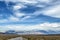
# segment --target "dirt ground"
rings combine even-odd
[[[22,40],[28,39],[26,40],[60,40],[60,35],[54,35],[56,36],[51,35],[53,36],[47,35],[49,36],[44,35],[46,36],[40,35],[22,35],[10,34],[0,34],[0,40],[7,40],[12,38],[21,37],[26,38]]]

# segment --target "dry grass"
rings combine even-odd
[[[0,40],[7,40],[11,38],[22,37],[23,37],[29,40],[60,40],[60,36],[58,35],[53,36],[47,35],[49,36],[44,35],[46,36],[40,35],[21,35],[11,34],[7,35],[9,34],[5,35],[6,34],[0,34]]]
[[[19,37],[19,35],[15,35],[14,33],[14,35],[12,34],[6,35],[8,34],[0,34],[0,40],[6,40],[12,38]]]

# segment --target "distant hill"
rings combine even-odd
[[[37,35],[42,34],[40,35],[44,34],[43,35],[55,34],[60,34],[60,32],[59,31],[55,31],[49,30],[48,31],[44,30],[36,30],[24,31],[17,31],[13,30],[9,30],[5,32],[0,32],[2,34],[15,34],[24,35],[28,35],[32,34]]]

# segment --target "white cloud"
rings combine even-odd
[[[4,0],[7,2],[11,1],[12,2],[20,2],[24,4],[30,4],[28,5],[32,4],[30,5],[36,5],[38,3],[47,3],[48,4],[54,0]]]
[[[48,3],[52,1],[53,0],[37,0],[44,3]]]
[[[38,3],[39,4],[39,3],[45,3],[45,4],[56,4],[56,3],[59,3],[59,0],[3,0],[7,2],[11,1],[11,2],[20,2],[24,4],[29,4],[29,5],[31,4],[31,5],[36,5]],[[55,1],[56,3],[53,3]],[[57,2],[58,1],[58,2]]]
[[[19,11],[17,10],[19,9],[27,7],[21,3],[15,3],[17,4],[13,6],[13,10],[15,11]]]
[[[43,15],[47,15],[53,17],[60,18],[60,5],[58,5],[48,8],[46,8],[44,12],[43,10]]]
[[[49,2],[53,0],[4,0],[7,1],[18,2],[24,2],[33,3],[38,1],[43,2]]]
[[[40,3],[48,3],[52,1],[50,0],[5,0],[8,5],[8,3],[9,1],[14,2],[18,5],[16,5],[14,6],[14,10],[16,10],[20,8],[25,7],[25,4],[33,5],[39,7],[43,7],[47,6]],[[19,4],[19,2],[20,2],[20,3]]]
[[[31,30],[35,29],[42,30],[60,30],[60,29],[57,29],[60,27],[60,23],[54,23],[44,22],[46,23],[36,24],[38,25],[33,25],[29,27],[27,27],[28,31],[30,29]]]
[[[21,8],[23,8],[19,5],[15,5],[14,7],[13,5],[13,10],[17,10]]]
[[[25,16],[25,15],[26,14],[22,13],[16,12],[18,13],[14,13],[16,17],[20,17]]]
[[[25,17],[21,19],[21,21],[31,18],[31,16],[25,16]]]
[[[57,3],[59,1],[53,2],[54,0],[5,0],[5,1],[12,1],[12,2],[22,2],[22,3],[17,3],[16,5],[13,6],[13,10],[15,10],[14,12],[17,10],[18,11],[18,9],[22,8],[27,7],[24,5],[25,3],[30,5],[32,5],[32,4],[36,4],[35,6],[37,6],[37,7],[46,7],[46,5],[41,4],[41,3],[47,3],[48,5],[54,5],[43,9],[42,11],[40,10],[40,11],[38,11],[39,13],[38,13],[38,16],[40,13],[43,13],[43,15],[47,15],[47,16],[56,17],[56,18],[60,18],[60,4],[59,3]],[[20,15],[20,13],[17,14],[16,16],[23,16],[24,14]],[[35,12],[35,15],[37,12]],[[42,2],[40,3],[40,2]],[[53,3],[52,2],[53,2]]]
[[[56,5],[55,5],[48,7],[44,8],[43,10],[39,10],[33,13],[33,15],[37,16],[41,14],[48,16],[55,17],[56,18],[60,18],[60,4]]]
[[[10,21],[8,22],[12,21],[10,22],[15,22],[21,20],[19,18],[12,16],[10,16],[8,20]]]
[[[45,8],[45,10],[40,11],[42,10],[40,10],[30,15],[25,16],[27,15],[23,13],[21,13],[18,11],[15,10],[17,10],[21,8],[26,6],[23,5],[21,4],[15,4],[17,5],[13,6],[13,10],[15,11],[17,11],[13,13],[15,14],[14,15],[17,17],[11,16],[10,15],[9,19],[0,21],[1,22],[6,22],[7,20],[10,21],[17,22],[15,21],[20,21],[19,17],[26,16],[20,20],[24,20],[32,17],[30,16],[32,15],[38,15],[42,13],[43,15],[52,16],[50,17],[60,18],[60,5],[57,5],[51,6],[47,8]],[[10,29],[19,30],[31,30],[35,29],[46,30],[60,30],[59,26],[60,28],[60,23],[52,23],[47,22],[43,23],[34,25],[29,26],[31,25],[28,26],[24,25],[25,26],[21,25],[14,25],[16,24],[12,25],[8,25],[3,28],[2,26],[1,25],[2,29],[4,29],[5,32],[7,28],[9,31]],[[19,2],[23,2],[24,4],[24,2],[34,4],[38,2],[39,0],[38,1],[36,0],[30,0],[32,1],[26,0],[4,0],[7,1]],[[40,0],[41,3],[42,2],[47,2],[47,3],[51,0]],[[41,5],[42,7],[46,7],[43,5]],[[39,8],[40,6],[40,5],[37,5]]]
[[[23,31],[36,30],[34,29],[43,30],[48,30],[46,31],[51,30],[57,31],[55,30],[59,31],[60,30],[59,26],[60,28],[60,23],[52,23],[46,22],[44,23],[33,25],[18,25],[20,24],[16,25],[15,24],[13,25],[4,25],[4,27],[1,26],[1,28],[7,30],[7,29],[10,30]]]
[[[30,3],[34,4],[38,2],[35,0],[23,0],[20,2]]]
[[[21,17],[27,15],[24,13],[22,13],[18,10],[22,8],[23,8],[27,7],[26,6],[20,3],[17,3],[17,4],[13,6],[13,12],[16,17]]]
[[[10,1],[13,2],[20,2],[31,3],[36,3],[36,0],[4,0],[8,2]]]
[[[60,23],[51,23],[47,22],[39,25],[41,26],[45,27],[43,26],[48,27],[59,27],[60,25]]]

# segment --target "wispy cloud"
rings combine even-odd
[[[52,3],[53,0],[50,1],[50,0],[33,0],[34,2],[36,1],[37,2],[36,5],[33,5],[31,7],[33,6],[33,7],[36,6],[36,7],[42,7],[42,9],[41,8],[39,8],[39,10],[38,9],[35,9],[36,11],[33,12],[33,13],[32,12],[27,14],[26,12],[24,12],[23,11],[21,12],[21,10],[18,9],[23,9],[24,10],[28,9],[27,11],[31,11],[32,10],[33,11],[33,8],[31,8],[31,10],[28,7],[27,5],[23,4],[25,2],[28,4],[29,2],[31,2],[31,0],[25,0],[26,1],[22,0],[22,3],[18,3],[18,2],[21,2],[21,0],[18,0],[16,1],[16,0],[5,0],[5,1],[11,1],[11,2],[14,2],[15,1],[16,2],[16,5],[14,5],[12,6],[13,8],[12,8],[13,10],[12,11],[13,11],[13,17],[11,16],[7,20],[9,20],[10,19],[12,22],[13,20],[19,20],[20,21],[20,20],[25,20],[25,19],[35,18],[36,16],[39,16],[40,14],[46,15],[46,16],[50,16],[55,18],[60,18],[60,13],[59,13],[60,12],[59,9],[60,9],[60,4],[58,3],[58,5],[52,5],[52,4],[48,4],[48,5],[50,5],[50,6],[46,7],[47,4],[42,4],[48,2],[48,3]],[[21,19],[22,16],[23,18]],[[55,2],[53,3],[54,4]],[[19,1],[17,2],[17,1]],[[40,3],[40,2],[42,2]],[[24,8],[26,8],[24,9]],[[33,3],[33,2],[32,2]],[[56,2],[57,3],[57,2]],[[30,4],[29,4],[30,5]],[[24,16],[24,17],[23,16]]]
[[[27,7],[22,3],[15,3],[17,4],[13,6],[13,10],[16,11],[22,8],[23,8]]]
[[[20,21],[19,20],[19,18],[12,16],[10,16],[9,19],[6,19],[12,22]]]
[[[55,20],[60,21],[60,3],[59,3],[60,1],[58,2],[58,1],[54,1],[54,0],[5,0],[8,6],[7,6],[9,8],[10,7],[9,11],[10,11],[9,14],[10,14],[10,12],[12,12],[12,14],[8,16],[7,17],[6,19],[4,18],[4,19],[0,19],[0,23],[5,23],[6,24],[6,23],[12,22],[14,24],[0,25],[0,27],[1,29],[0,29],[2,31],[12,30],[13,29],[13,30],[18,30],[19,31],[19,30],[22,31],[22,30],[25,30],[28,31],[28,30],[39,29],[39,30],[57,30],[58,31],[60,30],[60,22],[59,23],[58,22],[55,22]],[[17,22],[18,23],[18,22],[21,23],[21,22],[25,23],[23,25],[17,24],[16,25],[13,22]],[[13,3],[17,3],[15,5],[12,5],[12,4],[9,5],[8,2],[13,2]],[[5,17],[4,15],[0,15],[1,18],[2,16]],[[7,13],[8,11],[6,12],[7,14],[8,15],[8,13]],[[24,25],[25,24],[27,23],[27,25]],[[32,25],[30,25],[30,22]],[[11,7],[9,6],[12,5]],[[22,12],[21,10],[23,10]],[[50,21],[52,21],[51,23]],[[36,25],[34,25],[36,23]],[[54,20],[53,20],[54,17]],[[41,16],[41,15],[43,15]],[[55,19],[55,18],[57,18]],[[50,19],[48,20],[48,19]],[[4,9],[5,10],[5,9]],[[5,11],[4,12],[5,12]],[[3,13],[2,14],[3,14]],[[46,16],[46,17],[45,16]],[[46,21],[47,20],[47,21]],[[28,23],[27,23],[28,22]],[[28,23],[29,23],[29,24]],[[32,23],[33,23],[33,24]],[[4,29],[4,30],[3,30]]]
[[[60,18],[60,5],[57,5],[50,7],[46,9],[45,10],[43,13],[43,15],[45,15],[53,17]]]

